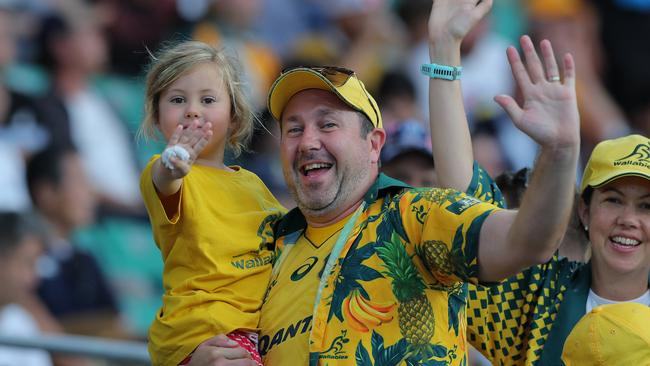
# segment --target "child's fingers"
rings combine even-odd
[[[185,145],[191,145],[191,141],[193,140],[199,125],[199,123],[197,120],[193,120],[183,131],[183,132],[180,137],[178,142]]]
[[[182,177],[188,174],[191,168],[189,164],[185,161],[176,157],[172,157],[170,158],[170,162],[174,167],[173,173],[177,175],[177,177]]]
[[[205,148],[209,140],[206,138],[202,138],[198,140],[194,147],[194,150],[197,156],[199,155],[201,151]]]
[[[193,131],[191,135],[190,134],[185,142],[185,145],[191,149],[195,149],[195,147],[198,141],[202,138],[202,134],[201,132]]]
[[[188,140],[186,142],[187,146],[191,147],[189,148],[194,148],[196,144],[200,139],[202,137],[202,133],[195,131],[193,131],[191,135],[188,136]]]
[[[180,124],[179,124],[174,131],[171,136],[168,143],[170,146],[174,145],[178,143],[183,132],[183,126]]]
[[[196,144],[203,139],[207,139],[209,141],[212,135],[212,132],[211,128],[212,126],[210,122],[207,122],[206,124],[197,129],[194,135],[192,140],[188,143],[196,149]]]

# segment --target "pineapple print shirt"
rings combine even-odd
[[[466,281],[476,282],[478,273],[477,253],[480,228],[489,214],[500,208],[459,192],[442,189],[413,189],[396,180],[380,175],[357,212],[349,218],[329,256],[329,266],[315,266],[323,275],[314,298],[309,294],[307,317],[301,316],[279,328],[270,329],[264,326],[272,311],[285,311],[305,293],[281,292],[288,276],[283,276],[284,265],[291,262],[291,252],[306,226],[305,220],[298,210],[291,211],[280,224],[276,244],[279,258],[264,302],[259,342],[262,353],[276,352],[283,347],[290,347],[291,351],[283,350],[284,358],[266,357],[267,366],[301,364],[309,351],[309,365],[466,365]],[[303,331],[310,333],[304,345],[293,345],[289,340]],[[478,182],[476,186],[479,193],[484,186]],[[485,195],[492,195],[487,188]]]

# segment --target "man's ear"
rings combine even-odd
[[[380,128],[375,128],[369,133],[368,137],[370,141],[371,147],[371,154],[370,158],[372,163],[378,163],[380,159],[380,152],[383,147],[386,140],[386,131]]]

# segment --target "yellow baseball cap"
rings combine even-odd
[[[639,303],[629,302],[616,304],[598,306],[580,320],[573,329],[566,340],[562,354],[562,360],[566,366],[650,366],[650,307]]]
[[[582,182],[580,188],[581,193],[589,186],[595,188],[602,186],[618,178],[625,176],[638,176],[650,180],[650,139],[641,135],[635,134],[619,138],[604,141],[599,143],[594,149],[584,171]]]
[[[291,97],[301,91],[309,89],[318,89],[330,91],[352,108],[364,114],[376,128],[382,128],[382,121],[378,106],[376,102],[366,89],[362,81],[358,79],[354,71],[344,68],[329,66],[317,67],[301,67],[293,68],[283,72],[271,86],[268,99],[269,111],[276,120],[280,121],[283,111]]]

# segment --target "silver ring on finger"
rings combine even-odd
[[[549,82],[559,82],[561,80],[560,76],[556,75],[552,76],[549,76],[548,79]]]

